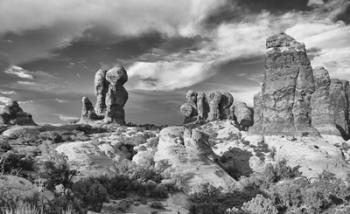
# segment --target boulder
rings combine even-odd
[[[318,135],[317,131],[311,127],[311,106],[310,104],[311,96],[315,89],[312,68],[306,53],[305,45],[296,41],[296,40],[284,33],[271,36],[267,40],[266,45],[267,49],[265,57],[265,76],[262,85],[261,96],[259,96],[262,100],[258,100],[260,105],[254,106],[254,108],[260,108],[253,111],[260,112],[261,122],[253,126],[260,126],[255,127],[250,131],[256,134],[260,134],[271,135],[275,134],[298,135]]]
[[[125,125],[125,112],[124,107],[128,99],[128,93],[123,85],[127,82],[128,78],[126,71],[121,65],[117,65],[106,72],[106,79],[109,83],[108,91],[106,95],[106,99],[105,101],[106,105],[106,109],[104,121],[107,123],[116,123],[121,125]]]
[[[233,114],[235,119],[239,125],[242,130],[247,130],[248,128],[249,127],[253,125],[253,114],[252,110],[248,107],[246,103],[242,102],[235,102],[232,106],[231,110],[234,111],[230,114]]]
[[[312,126],[318,130],[321,135],[335,135],[340,136],[340,133],[335,124],[334,119],[334,113],[331,107],[330,90],[331,80],[328,72],[324,67],[314,68],[315,91],[312,95],[311,100],[311,116]]]
[[[347,139],[349,138],[349,105],[348,101],[349,97],[349,83],[348,81],[344,81],[337,79],[331,79],[330,88],[329,90],[331,109],[334,114],[334,119],[336,126],[344,138]]]

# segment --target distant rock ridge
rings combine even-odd
[[[124,107],[128,99],[128,93],[124,86],[128,79],[127,72],[124,67],[118,64],[108,70],[102,69],[98,70],[95,75],[94,84],[95,86],[96,104],[94,108],[91,101],[87,97],[83,97],[82,102],[82,109],[81,118],[79,123],[86,123],[98,121],[106,123],[116,123],[121,125],[125,125],[125,112]]]
[[[23,111],[23,110],[19,105],[17,101],[11,101],[10,103],[4,106],[0,113],[0,124],[3,125],[36,125],[34,121],[33,120],[32,115]]]
[[[196,91],[191,90],[186,93],[186,98],[187,102],[183,104],[180,108],[180,112],[185,116],[184,124],[199,123],[211,121],[220,120],[230,119],[235,120],[245,129],[253,124],[253,117],[252,112],[245,103],[239,102],[234,103],[234,99],[231,93],[227,91],[213,91],[205,93],[200,91],[196,92]]]
[[[304,44],[297,41],[285,33],[281,33],[272,36],[267,39],[266,46],[267,50],[265,56],[265,74],[261,91],[254,98],[254,124],[249,130],[250,134],[272,135],[279,134],[296,136],[317,135],[342,135],[346,140],[349,136],[349,97],[350,95],[349,82],[330,78],[327,70],[324,67],[312,69]]]

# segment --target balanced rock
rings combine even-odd
[[[246,103],[242,102],[235,102],[231,107],[231,115],[233,115],[234,120],[236,120],[242,130],[247,130],[248,128],[249,127],[253,125],[253,114],[252,110],[248,107]]]
[[[330,88],[330,93],[329,91],[330,97],[331,109],[334,114],[334,120],[337,127],[341,134],[345,139],[349,139],[349,94],[350,96],[349,89],[349,83],[348,81],[344,81],[337,79],[331,79]]]
[[[331,106],[330,91],[331,80],[328,71],[322,67],[318,67],[320,68],[315,68],[313,72],[314,76],[315,84],[315,91],[312,95],[311,100],[311,109],[312,107],[311,116],[312,126],[318,130],[322,135],[336,135],[340,136],[340,133],[335,124],[334,111]],[[334,104],[337,102],[333,97]],[[333,85],[333,89],[338,88]],[[344,119],[346,114],[343,114]]]
[[[255,124],[251,130],[252,133],[265,134],[276,134],[299,135],[318,134],[316,130],[311,127],[311,104],[310,106],[311,95],[315,89],[312,69],[306,51],[304,44],[297,42],[295,39],[283,33],[268,37],[266,44],[267,50],[265,58],[266,67],[265,75],[262,87],[261,94],[255,98],[256,103],[253,108],[258,117],[259,123]]]
[[[117,123],[121,125],[125,125],[125,112],[124,107],[128,99],[128,93],[123,85],[127,82],[128,76],[126,71],[120,64],[108,70],[106,74],[106,79],[109,83],[108,91],[106,95],[106,101],[105,99],[106,106],[105,119],[104,117],[105,122],[110,123]]]
[[[105,100],[108,89],[108,82],[106,79],[106,75],[107,71],[105,69],[101,69],[96,72],[94,81],[95,89],[96,101],[95,110],[96,114],[101,115],[102,115],[105,113],[106,107]]]
[[[19,105],[17,101],[13,101],[11,102],[3,108],[0,114],[0,122],[1,124],[10,125],[36,125],[33,120],[32,117],[32,115],[23,111],[23,110]]]

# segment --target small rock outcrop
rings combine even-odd
[[[349,139],[349,98],[350,94],[349,89],[349,82],[347,81],[336,79],[331,79],[330,88],[329,90],[330,98],[331,109],[333,114],[334,120],[335,123],[342,136],[346,139]]]
[[[320,68],[315,68],[313,72],[314,76],[315,84],[315,91],[312,95],[311,100],[311,121],[312,121],[311,125],[319,131],[323,135],[336,135],[340,136],[340,133],[336,126],[335,122],[334,111],[333,107],[337,101],[332,98],[333,102],[332,101],[333,105],[331,105],[330,89],[331,81],[328,71],[323,67],[318,67]],[[345,117],[344,112],[342,117],[346,118]],[[338,87],[333,87],[334,89]]]
[[[82,100],[82,106],[80,122],[81,123],[97,120],[99,119],[98,115],[96,114],[92,103],[89,99],[88,97],[83,97]]]
[[[266,45],[267,49],[265,60],[265,75],[262,87],[261,93],[255,97],[254,113],[257,117],[256,122],[251,130],[252,133],[267,134],[281,134],[294,135],[317,134],[317,131],[311,127],[311,106],[310,104],[311,96],[315,89],[313,74],[310,62],[307,56],[304,44],[298,42],[294,39],[284,33],[274,35],[267,39]]]
[[[249,127],[253,125],[253,114],[252,109],[249,108],[246,103],[242,102],[235,102],[231,107],[230,112],[231,110],[231,117],[234,118],[235,122],[236,120],[238,124],[239,125],[241,130],[247,130],[248,128]]]
[[[219,91],[214,91],[206,93],[202,92],[197,92],[191,90],[187,92],[186,97],[187,102],[180,107],[180,111],[185,117],[184,123],[186,124],[195,122],[212,121],[223,119],[230,119],[230,108],[233,103],[234,99],[230,92],[223,91],[225,92]]]
[[[19,105],[17,101],[13,101],[7,105],[3,107],[2,111],[0,113],[0,124],[9,125],[36,125],[34,121],[33,120],[32,115],[23,111],[23,110]]]
[[[208,136],[196,129],[190,130],[183,127],[166,127],[160,133],[160,138],[154,158],[156,168],[160,169],[165,174],[170,173],[171,177],[176,178],[176,177],[185,178],[181,185],[186,193],[192,193],[197,191],[197,187],[203,184],[208,183],[218,188],[222,188],[223,191],[227,191],[237,186],[237,182],[215,162],[217,157],[212,150],[208,142]]]
[[[106,123],[116,123],[121,125],[125,125],[125,112],[124,107],[128,99],[128,93],[124,86],[128,79],[127,73],[124,67],[120,65],[117,65],[108,70],[101,69],[96,72],[94,82],[95,86],[96,104],[94,109],[92,102],[86,97],[83,98],[82,103],[83,104],[80,123],[86,123],[95,121],[99,121]]]

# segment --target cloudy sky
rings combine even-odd
[[[225,89],[231,91],[236,99],[245,101],[252,105],[252,97],[259,89],[264,67],[265,40],[270,35],[283,31],[306,44],[313,66],[326,66],[332,77],[350,79],[350,0],[267,0],[82,0],[0,0],[0,105],[11,99],[19,100],[26,111],[32,113],[36,122],[47,123],[57,123],[68,118],[80,116],[81,96],[88,96],[93,100],[93,75],[101,66],[122,63],[128,71],[129,79],[125,86],[129,92],[129,100],[126,106],[127,121],[142,123],[173,124],[179,123],[183,120],[179,113],[179,107],[184,101],[184,92],[189,89],[204,90]]]

